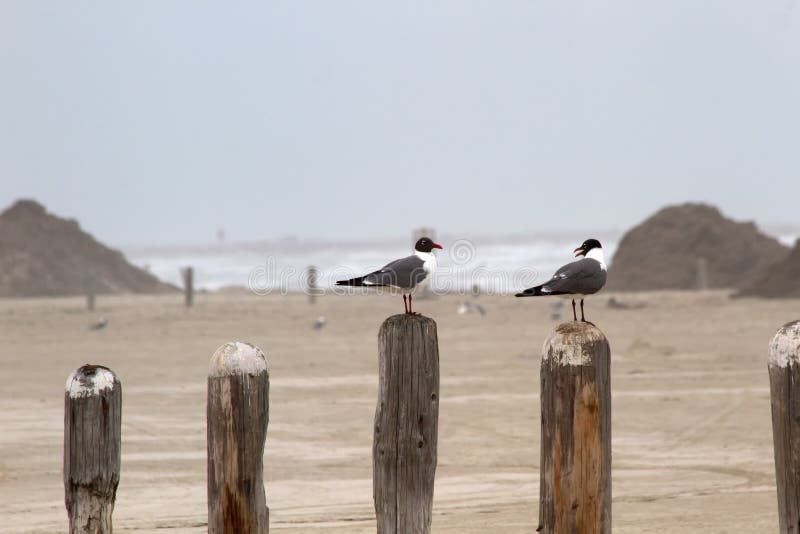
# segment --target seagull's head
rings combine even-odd
[[[582,243],[582,245],[575,249],[574,252],[575,256],[586,256],[587,253],[593,249],[601,249],[602,247],[599,241],[595,239],[588,239]]]
[[[427,237],[422,237],[416,242],[415,246],[415,250],[419,252],[430,253],[434,249],[442,249],[443,247]]]

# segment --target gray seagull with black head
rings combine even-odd
[[[527,289],[515,296],[520,297],[547,296],[553,295],[572,300],[573,316],[577,322],[576,307],[576,299],[580,299],[581,315],[581,321],[587,322],[584,315],[584,297],[596,293],[606,284],[607,268],[604,258],[602,247],[599,241],[595,239],[588,239],[579,247],[574,250],[575,256],[584,256],[580,259],[565,265],[558,269],[550,280],[543,284]]]
[[[441,245],[434,243],[429,237],[422,237],[417,241],[412,255],[393,261],[378,270],[363,276],[335,282],[337,286],[380,287],[385,287],[403,294],[405,313],[410,314],[415,314],[412,310],[412,296],[415,290],[427,284],[436,268],[436,259],[433,249],[442,249]]]

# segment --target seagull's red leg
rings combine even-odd
[[[581,321],[586,322],[584,315],[584,301],[585,300],[581,299],[580,304],[581,309],[581,313],[582,317],[581,316]]]
[[[410,293],[408,297],[409,303],[409,308],[408,313],[413,315],[414,313],[412,309],[412,296]]]
[[[409,313],[409,309],[406,296],[404,293],[403,296],[405,313],[407,314]]]
[[[577,321],[576,308],[576,304],[574,299],[573,298],[572,303],[573,313],[574,321]]]

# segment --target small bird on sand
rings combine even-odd
[[[336,286],[378,287],[387,287],[403,294],[405,314],[416,314],[412,310],[412,296],[414,291],[426,285],[436,268],[436,259],[433,249],[442,249],[441,245],[434,243],[429,237],[422,237],[416,243],[412,255],[391,262],[378,270],[363,276],[347,280],[337,281]]]
[[[520,297],[545,296],[555,295],[564,298],[572,299],[573,316],[575,321],[577,320],[575,299],[580,299],[581,314],[581,321],[587,322],[584,315],[584,297],[598,292],[605,285],[607,274],[607,268],[604,258],[602,247],[599,241],[595,239],[587,239],[582,245],[574,250],[575,256],[585,256],[581,259],[570,263],[559,268],[550,280],[544,284],[527,289],[515,296]]]
[[[90,330],[100,330],[105,328],[108,324],[108,320],[105,318],[100,318],[98,321],[91,325],[89,326]]]
[[[482,316],[486,314],[485,309],[479,304],[474,302],[468,301],[463,301],[457,309],[457,314],[462,315],[467,314],[473,312],[477,312]]]

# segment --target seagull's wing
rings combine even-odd
[[[424,261],[415,255],[412,255],[407,257],[396,260],[388,264],[379,270],[365,277],[365,285],[374,280],[377,285],[392,286],[400,288],[411,289],[427,277],[427,272],[423,269]]]
[[[542,294],[594,294],[605,285],[607,272],[597,260],[590,258],[584,258],[560,267],[550,280],[540,286]]]
[[[405,289],[411,289],[427,277],[427,273],[424,269],[424,261],[415,255],[411,255],[394,261],[377,270],[362,277],[337,282],[337,285],[368,286],[375,287],[383,287],[387,286]]]

